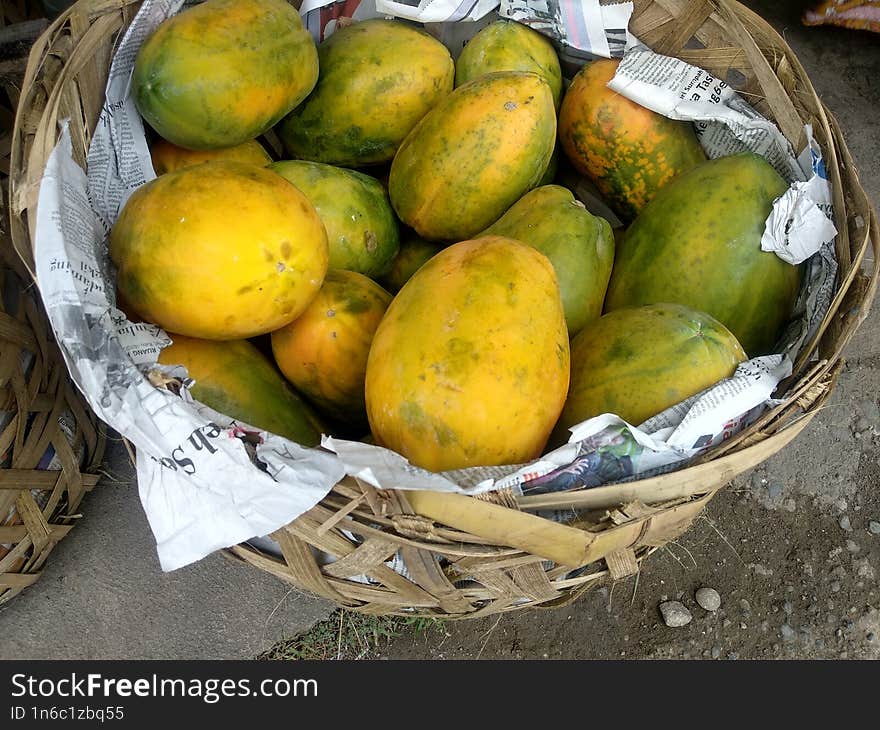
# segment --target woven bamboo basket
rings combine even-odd
[[[650,479],[548,495],[519,497],[499,492],[482,498],[462,497],[477,513],[514,519],[523,533],[543,535],[550,546],[565,542],[577,552],[574,563],[565,564],[491,540],[477,529],[470,533],[433,520],[433,493],[375,489],[355,479],[343,479],[316,507],[272,535],[280,549],[281,557],[248,544],[231,547],[229,553],[302,589],[346,607],[366,613],[474,617],[532,606],[556,606],[572,600],[595,584],[635,573],[644,557],[685,531],[714,495],[732,479],[782,449],[804,429],[828,397],[842,368],[842,351],[867,313],[877,285],[880,231],[837,123],[817,96],[801,64],[781,37],[753,12],[732,0],[636,0],[630,29],[653,49],[703,67],[741,91],[761,112],[775,121],[797,150],[804,146],[803,123],[810,122],[823,149],[833,192],[839,274],[832,306],[820,329],[775,394],[782,401],[746,429],[685,468]],[[36,196],[46,160],[58,137],[58,121],[69,117],[75,155],[82,165],[97,120],[114,44],[141,5],[134,0],[81,0],[54,22],[33,48],[12,143],[12,228],[17,252],[31,268]],[[554,508],[581,510],[580,529],[557,524],[533,514],[535,510]]]
[[[78,509],[84,494],[96,485],[104,451],[105,431],[72,384],[27,270],[13,252],[5,204],[7,189],[14,110],[19,95],[30,41],[48,23],[32,15],[33,9],[23,2],[4,3],[0,25],[3,36],[4,55],[0,64],[0,129],[0,187],[3,191],[0,224],[0,605],[8,601],[37,580],[53,548],[71,531],[80,516]]]

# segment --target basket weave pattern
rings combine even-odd
[[[0,424],[0,532],[0,605],[40,578],[42,568],[55,545],[69,533],[79,516],[77,510],[83,495],[97,483],[105,439],[103,426],[99,426],[70,382],[66,367],[51,337],[45,313],[26,289],[25,282],[4,264],[0,269],[3,280],[3,299],[14,303],[7,312],[5,304],[0,311]],[[46,470],[47,448],[54,449],[55,462]],[[63,423],[76,429],[71,434],[65,433]]]
[[[732,0],[636,0],[630,30],[655,50],[702,67],[734,86],[761,112],[774,120],[796,149],[804,147],[803,123],[810,123],[823,150],[833,192],[839,270],[836,294],[827,317],[776,394],[782,401],[749,427],[685,468],[650,479],[569,492],[523,497],[498,492],[482,498],[511,510],[576,509],[589,546],[578,571],[416,515],[404,491],[380,490],[347,477],[317,506],[272,536],[281,547],[281,559],[245,544],[231,548],[229,553],[302,589],[364,613],[474,617],[536,605],[553,606],[572,600],[598,582],[633,574],[647,554],[684,532],[719,488],[784,447],[810,422],[830,393],[842,366],[841,352],[867,313],[877,285],[880,231],[836,121],[819,100],[802,66],[782,38],[755,14]],[[114,44],[141,4],[132,0],[81,0],[55,22],[33,47],[12,143],[12,230],[18,254],[32,267],[32,237],[38,185],[49,154],[58,138],[58,121],[69,117],[75,156],[82,164],[98,117]]]
[[[27,41],[47,21],[32,17],[27,2],[4,2],[0,29],[9,30],[15,42],[4,46],[5,51],[15,52],[0,63],[2,135],[0,139],[0,186],[3,192],[0,223],[0,604],[8,601],[37,580],[53,548],[75,526],[82,496],[96,484],[105,444],[104,428],[91,413],[70,380],[28,273],[12,250],[6,206],[13,120],[25,65]],[[24,48],[24,57],[19,58],[17,46]]]

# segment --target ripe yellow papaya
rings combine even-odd
[[[427,261],[402,288],[389,307],[374,336],[367,363],[365,394],[370,428],[377,443],[400,453],[417,466],[437,471],[480,465],[514,464],[539,456],[563,406],[569,382],[569,343],[556,276],[549,259],[534,248],[500,236],[454,243]]]
[[[321,413],[350,428],[367,425],[364,389],[367,359],[374,334],[392,298],[379,284],[358,272],[330,269],[320,290],[305,311],[293,322],[272,333],[271,342],[274,358],[284,375]]]
[[[130,307],[144,319],[173,332],[198,338],[226,340],[245,338],[277,330],[300,315],[319,289],[327,270],[328,248],[326,233],[314,207],[295,186],[271,170],[239,162],[213,161],[167,173],[137,189],[126,203],[110,234],[110,256],[117,269],[117,287]]]
[[[664,185],[681,173],[704,161],[706,157],[690,122],[672,120],[632,101],[607,87],[619,64],[619,59],[600,59],[586,64],[573,79],[562,102],[559,115],[559,138],[563,151],[576,169],[594,182],[607,203],[627,222],[633,219]]]
[[[382,19],[370,19],[338,29],[318,46],[320,73],[316,87],[306,100],[279,123],[275,130],[292,157],[348,167],[378,164],[392,159],[400,144],[415,125],[453,87],[454,63],[445,46],[423,30],[399,21]]]
[[[542,77],[530,72],[494,72],[477,78],[461,86],[448,95],[423,118],[404,141],[393,160],[389,177],[389,191],[391,202],[400,219],[428,240],[460,241],[474,236],[496,220],[527,191],[537,186],[548,167],[555,143],[556,117],[550,87]]]
[[[298,10],[283,0],[207,0],[163,21],[144,42],[137,55],[131,82],[131,91],[137,110],[162,138],[187,149],[209,149],[233,146],[259,136],[274,125],[310,93],[318,78],[318,58],[314,40],[303,26]]]

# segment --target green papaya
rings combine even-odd
[[[802,267],[786,263],[775,254],[761,250],[760,241],[774,200],[789,187],[764,158],[748,152],[707,161],[681,174],[663,187],[631,224],[618,248],[605,302],[606,311],[645,304],[671,301],[708,313],[731,330],[750,357],[771,353],[790,316],[800,288]]]
[[[557,426],[555,443],[567,441],[565,431],[573,425],[604,413],[614,413],[632,425],[636,425],[733,374],[738,364],[746,359],[745,352],[730,331],[710,316],[680,305],[664,303],[620,309],[602,316],[598,321],[578,334],[571,342],[571,380],[567,399]]]
[[[327,232],[329,249],[329,268],[353,271],[372,277],[383,274],[389,267],[399,248],[398,224],[384,187],[375,178],[355,171],[320,163],[296,160],[273,163],[269,168],[291,182],[305,195],[315,208]]]
[[[573,335],[600,316],[614,258],[614,238],[610,225],[605,219],[591,214],[566,188],[556,185],[545,185],[529,192],[513,205],[503,216],[480,235],[496,235],[518,240],[536,249],[549,258],[557,275],[569,334]]]
[[[161,350],[159,362],[168,366],[183,365],[195,382],[190,392],[195,399],[218,412],[251,425],[285,437],[304,446],[316,446],[320,444],[322,431],[326,432],[319,420],[268,359],[252,344],[246,340],[223,341],[203,340],[170,333],[174,344]]]

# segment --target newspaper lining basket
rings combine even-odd
[[[5,201],[8,185],[9,157],[16,97],[19,93],[28,42],[47,22],[31,16],[25,2],[4,3],[0,27],[4,32],[4,58],[0,66],[2,133],[0,137],[0,183],[4,200],[0,205],[0,396],[0,606],[37,581],[54,547],[70,532],[80,516],[78,509],[83,495],[96,485],[104,450],[105,431],[72,384],[29,275],[13,252]]]
[[[746,429],[683,469],[646,480],[526,498],[500,492],[481,498],[541,529],[555,524],[528,513],[535,509],[570,508],[584,509],[582,569],[578,571],[417,515],[411,492],[377,489],[347,477],[317,506],[271,536],[280,544],[282,558],[243,544],[229,549],[229,553],[300,588],[343,606],[366,613],[474,617],[531,606],[554,606],[568,602],[599,582],[635,574],[642,559],[686,530],[716,492],[737,475],[761,463],[796,437],[826,401],[842,368],[842,351],[868,312],[877,285],[880,238],[877,222],[837,123],[818,98],[801,64],[781,37],[756,14],[732,0],[635,0],[631,31],[655,50],[702,67],[737,88],[758,110],[775,121],[797,150],[804,146],[803,124],[809,121],[824,152],[834,202],[839,271],[836,293],[827,317],[775,395],[783,401]],[[37,192],[48,156],[57,141],[59,120],[69,118],[75,158],[83,165],[91,134],[97,121],[114,46],[141,4],[135,0],[80,0],[54,22],[33,47],[15,126],[11,162],[11,222],[16,251],[33,272],[32,244]],[[397,571],[388,562],[395,555],[406,568]]]

